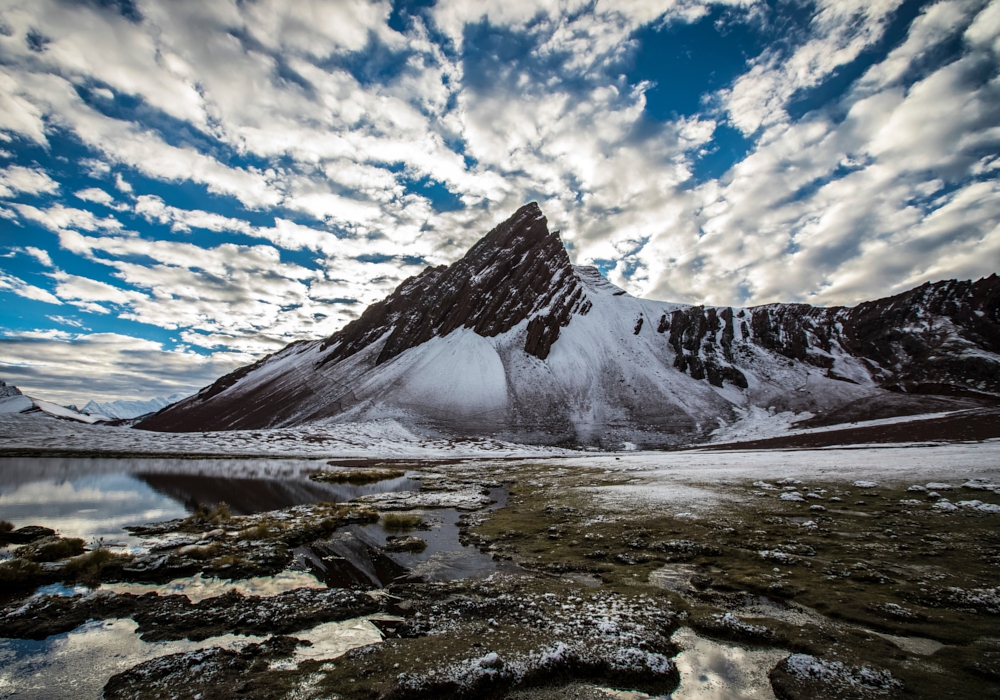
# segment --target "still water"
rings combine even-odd
[[[103,537],[105,545],[135,546],[138,542],[121,528],[187,516],[199,506],[212,507],[224,501],[235,515],[243,515],[322,501],[343,502],[364,494],[419,489],[420,483],[406,477],[360,486],[317,483],[308,479],[309,474],[327,467],[323,460],[201,460],[161,459],[0,458],[0,518],[17,526],[40,525],[53,528],[64,537],[81,537],[89,543]]]
[[[420,490],[421,482],[407,476],[361,486],[316,483],[307,476],[327,466],[323,460],[234,460],[19,458],[0,460],[0,517],[16,526],[41,525],[55,529],[60,535],[127,549],[139,549],[142,542],[121,528],[183,517],[200,506],[210,508],[224,501],[236,516],[319,502],[344,502],[369,493]],[[450,510],[422,511],[428,528],[416,533],[428,541],[428,549],[418,554],[380,554],[388,536],[379,525],[350,526],[337,532],[328,545],[342,551],[336,571],[323,564],[317,551],[298,549],[293,571],[242,581],[224,581],[196,576],[159,585],[122,583],[104,586],[117,592],[187,595],[193,602],[234,590],[250,595],[272,595],[294,588],[359,584],[379,586],[387,583],[367,570],[380,555],[395,574],[406,570],[425,579],[448,579],[487,574],[498,568],[489,556],[458,542],[458,512]],[[260,638],[229,634],[197,642],[145,642],[138,637],[134,620],[94,620],[72,631],[39,641],[0,638],[0,698],[97,698],[110,676],[153,657],[215,646],[237,649]],[[380,642],[381,634],[368,620],[359,619],[321,625],[294,635],[312,643],[307,652],[330,658],[356,646]],[[89,594],[85,587],[56,584],[37,590],[37,594],[73,596]],[[505,488],[492,491],[498,506],[507,499]],[[10,556],[9,548],[0,548],[0,558]]]

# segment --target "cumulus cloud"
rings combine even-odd
[[[176,331],[175,346],[148,352],[232,352],[247,358],[335,330],[423,266],[449,263],[524,202],[537,199],[577,263],[600,263],[614,282],[637,294],[676,301],[747,305],[777,301],[854,303],[943,277],[974,277],[1000,269],[1000,3],[983,0],[931,0],[905,25],[901,0],[814,0],[793,8],[746,0],[443,0],[395,18],[390,2],[299,0],[146,2],[130,17],[93,3],[13,0],[4,6],[0,51],[0,137],[8,149],[69,136],[88,152],[75,166],[101,186],[60,183],[57,171],[25,163],[0,170],[1,217],[46,229],[66,254],[79,256],[86,269],[56,270],[40,241],[15,246],[51,269],[53,293],[5,272],[2,290],[116,319]],[[733,66],[733,78],[703,97],[699,114],[654,119],[647,104],[653,84],[627,77],[644,29],[685,27],[710,15],[723,32],[738,25],[768,38],[762,51]],[[748,148],[718,177],[699,172],[700,158],[717,148],[723,131],[742,134]],[[44,51],[33,50],[28,34],[46,37]]]
[[[167,349],[161,343],[113,333],[75,333],[42,331],[7,332],[0,336],[0,345],[3,349],[0,372],[4,380],[17,386],[25,393],[64,404],[79,403],[84,399],[111,400],[119,398],[147,399],[153,396],[164,396],[179,392],[192,392],[249,360],[250,356],[226,352],[218,352],[205,355],[189,351]]]
[[[30,168],[14,165],[0,170],[0,198],[9,198],[18,193],[25,193],[34,195],[55,193],[59,188],[59,184],[43,171],[37,168]]]

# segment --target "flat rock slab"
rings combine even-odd
[[[490,505],[493,501],[487,492],[479,487],[461,489],[453,491],[438,491],[428,492],[408,491],[372,494],[357,498],[352,502],[365,504],[374,506],[381,510],[397,510],[451,508],[466,511],[474,511]]]

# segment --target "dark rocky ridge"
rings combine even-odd
[[[719,419],[736,419],[733,406],[710,389],[733,385],[753,404],[783,410],[844,413],[845,421],[875,399],[882,417],[929,411],[914,395],[951,396],[962,409],[1000,400],[1000,281],[996,274],[982,280],[929,283],[895,296],[850,307],[814,307],[803,304],[772,304],[751,308],[686,306],[634,299],[604,280],[595,269],[573,267],[557,232],[550,233],[538,205],[531,202],[491,231],[453,265],[434,267],[404,281],[390,296],[372,305],[359,318],[325,340],[299,342],[219,379],[215,384],[139,423],[138,428],[167,431],[252,429],[294,425],[351,414],[350,420],[367,419],[361,409],[389,405],[391,415],[415,415],[414,425],[439,433],[492,434],[523,441],[591,442],[608,432],[647,444],[703,439]],[[413,396],[426,394],[418,366],[435,358],[428,341],[449,337],[462,328],[490,341],[489,347],[463,345],[436,386],[450,382],[450,369],[501,363],[508,397],[500,408],[455,409],[459,394],[439,394],[416,406]],[[565,346],[562,359],[552,366],[550,353]],[[796,372],[797,388],[790,385],[788,372]],[[415,381],[423,388],[415,393],[407,387]]]
[[[952,280],[926,284],[898,295],[849,307],[815,307],[803,304],[771,304],[743,310],[690,307],[663,316],[656,331],[666,333],[676,354],[675,367],[697,379],[706,379],[720,387],[724,379],[745,389],[748,383],[735,366],[742,344],[751,343],[788,359],[825,369],[830,378],[851,382],[834,369],[834,354],[839,350],[866,362],[876,383],[893,392],[994,397],[1000,394],[1000,377],[996,362],[973,349],[1000,355],[1000,278],[995,274],[974,282]]]
[[[324,341],[320,349],[330,348],[321,363],[336,362],[352,355],[390,333],[375,363],[381,364],[436,336],[444,336],[460,327],[471,328],[481,336],[492,337],[508,331],[536,311],[548,307],[548,312],[532,318],[524,351],[544,361],[562,326],[568,324],[570,315],[586,303],[558,232],[550,233],[538,204],[533,202],[523,207],[480,240],[462,259],[450,266],[429,267],[419,275],[406,280],[387,298],[368,307],[361,317]]]

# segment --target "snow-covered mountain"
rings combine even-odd
[[[112,420],[109,416],[97,413],[88,414],[71,407],[61,406],[52,402],[37,399],[24,395],[16,386],[8,385],[0,380],[0,413],[16,413],[45,415],[89,424]]]
[[[99,414],[119,419],[129,419],[158,411],[186,397],[186,393],[176,393],[167,397],[157,397],[147,400],[118,400],[101,403],[91,400],[83,407],[82,412],[89,414]]]
[[[619,445],[624,441],[651,446],[706,439],[712,430],[741,419],[755,406],[777,412],[850,415],[877,404],[882,415],[920,412],[920,394],[964,406],[1000,400],[1000,277],[927,284],[900,295],[848,308],[782,304],[746,308],[694,306],[635,298],[606,281],[596,269],[572,265],[557,233],[550,233],[540,209],[532,202],[489,233],[455,264],[426,269],[330,338],[299,342],[223,377],[210,386],[141,422],[137,427],[165,431],[248,429],[389,418],[428,434],[493,435],[521,442]]]

